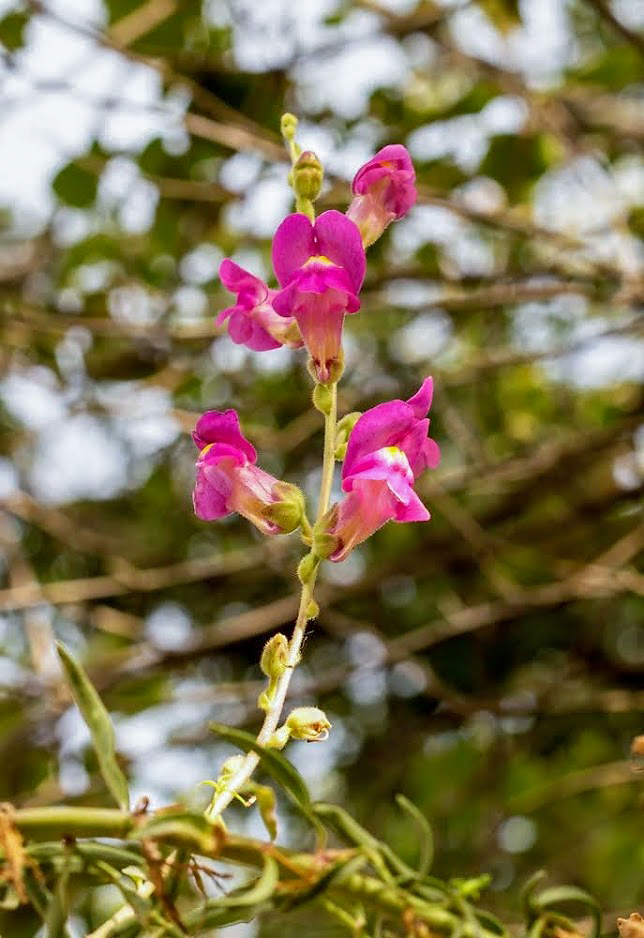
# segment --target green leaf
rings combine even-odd
[[[279,882],[279,868],[273,857],[265,856],[262,873],[249,888],[243,887],[220,899],[209,900],[199,908],[183,915],[183,923],[189,934],[198,933],[207,928],[219,927],[241,921],[248,921],[255,918],[263,904],[272,897]]]
[[[580,904],[589,909],[594,921],[594,937],[598,938],[601,931],[601,907],[595,898],[584,890],[577,887],[564,885],[547,888],[531,899],[532,908],[541,912],[569,903]]]
[[[102,777],[117,803],[124,810],[129,810],[129,795],[127,781],[116,761],[114,730],[108,712],[83,668],[62,644],[57,643],[57,650],[63,666],[68,683],[75,701],[90,731],[93,745]]]
[[[432,828],[426,818],[415,804],[401,794],[396,795],[396,803],[414,820],[418,827],[420,835],[419,840],[419,852],[418,873],[421,878],[425,877],[430,870],[434,854],[434,840]]]
[[[29,21],[29,15],[25,13],[14,12],[7,15],[0,20],[0,42],[10,53],[20,48],[24,45],[24,37],[25,29]]]
[[[253,736],[245,731],[214,723],[209,727],[212,732],[246,752],[253,751],[259,756],[263,766],[266,770],[292,798],[299,807],[310,810],[311,806],[311,800],[305,783],[302,777],[290,762],[279,752],[273,749],[267,749],[259,744]]]
[[[98,182],[97,176],[75,163],[69,163],[55,177],[52,184],[54,191],[62,202],[77,208],[86,208],[94,203],[96,197]]]

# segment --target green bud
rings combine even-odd
[[[297,130],[298,120],[296,116],[288,112],[287,112],[282,115],[280,123],[280,128],[282,136],[289,142],[294,139]]]
[[[301,560],[298,565],[297,572],[298,577],[303,586],[310,583],[317,570],[320,560],[320,558],[313,553],[307,553]]]
[[[313,527],[313,550],[315,555],[321,559],[325,559],[331,555],[338,546],[337,537],[330,532],[336,521],[339,509],[339,505],[335,503],[329,510]]]
[[[277,633],[270,638],[265,645],[260,660],[260,667],[263,673],[272,680],[279,679],[286,670],[288,666],[288,657],[289,645],[288,640],[285,635],[281,633]]]
[[[313,620],[319,615],[320,609],[318,603],[312,598],[308,606],[306,611],[306,615],[307,621]]]
[[[293,710],[287,719],[285,725],[288,729],[291,738],[311,742],[324,741],[328,736],[331,725],[323,711],[315,707],[300,707]]]
[[[354,427],[361,415],[361,412],[351,412],[343,417],[337,424],[335,442],[335,456],[336,460],[342,461],[345,457],[349,437]]]
[[[319,412],[325,415],[329,415],[332,407],[333,397],[329,386],[324,384],[316,383],[313,392],[312,399],[314,405]]]
[[[319,195],[323,179],[323,167],[315,152],[308,150],[300,154],[293,166],[293,189],[297,197],[313,202]]]

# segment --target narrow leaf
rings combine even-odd
[[[594,921],[594,937],[598,938],[601,931],[601,907],[595,898],[584,890],[574,886],[555,886],[544,890],[532,899],[533,907],[541,911],[549,910],[554,906],[571,903],[578,903],[589,909]]]
[[[124,810],[129,810],[129,795],[127,781],[116,761],[114,730],[108,712],[83,668],[62,644],[57,643],[57,649],[74,699],[90,731],[100,771],[104,781],[119,806]]]
[[[430,870],[434,854],[434,841],[432,829],[428,821],[420,809],[402,794],[396,795],[396,801],[401,808],[414,820],[419,829],[419,850],[418,875],[423,879]]]

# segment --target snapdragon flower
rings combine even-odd
[[[386,228],[393,220],[402,218],[415,203],[417,197],[414,167],[408,152],[405,147],[399,144],[393,144],[383,148],[370,160],[359,169],[354,178],[352,185],[354,198],[347,212],[347,217],[354,221],[361,233],[364,246],[368,247],[378,239]]]
[[[353,222],[340,212],[330,210],[320,215],[314,223],[301,213],[291,214],[281,223],[274,237],[272,253],[275,272],[282,289],[273,297],[273,309],[282,316],[295,318],[306,346],[310,354],[318,381],[325,383],[334,379],[341,356],[341,335],[345,313],[355,313],[360,307],[358,294],[364,278],[366,261],[359,232]]]
[[[263,351],[277,348],[283,345],[293,348],[297,348],[303,345],[295,319],[279,315],[273,310],[272,301],[276,291],[270,289],[263,281],[229,259],[223,259],[219,269],[219,277],[226,289],[237,294],[237,301],[235,305],[220,312],[215,321],[218,326],[228,321],[228,329],[230,336],[235,343],[245,345],[252,350]]]
[[[237,413],[231,409],[223,412],[209,410],[199,419],[192,437],[200,452],[197,462],[193,501],[195,513],[201,520],[210,521],[225,517],[234,512],[241,514],[267,535],[288,533],[298,528],[303,511],[303,502],[300,490],[295,486],[279,480],[256,465],[257,452],[241,432]]]
[[[400,522],[430,520],[430,514],[415,492],[413,486],[418,475],[427,468],[435,468],[441,459],[438,444],[427,436],[430,422],[426,415],[430,408],[433,390],[432,378],[427,378],[417,393],[407,401],[396,400],[380,404],[364,413],[358,420],[350,435],[342,471],[342,490],[348,494],[341,503],[333,507],[329,513],[325,532],[334,544],[328,559],[337,562],[344,560],[349,552],[389,520]]]

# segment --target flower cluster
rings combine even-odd
[[[278,286],[275,290],[228,258],[221,263],[219,274],[223,285],[236,296],[236,304],[218,314],[217,324],[227,323],[232,340],[259,352],[286,346],[294,349],[305,346],[309,356],[309,368],[316,383],[315,406],[342,374],[342,332],[345,315],[358,313],[366,266],[365,249],[380,237],[388,225],[408,212],[416,200],[415,173],[407,150],[401,145],[386,146],[356,172],[352,185],[353,199],[346,214],[330,209],[315,219],[312,206],[322,184],[322,167],[310,151],[293,157],[292,183],[300,210],[284,219],[274,234],[272,260]],[[198,422],[193,437],[199,451],[194,499],[195,512],[202,520],[213,520],[237,511],[268,535],[291,532],[300,527],[315,556],[338,562],[386,522],[425,521],[431,516],[413,489],[421,471],[437,466],[439,459],[438,446],[428,435],[432,380],[428,377],[414,397],[380,404],[361,415],[348,415],[338,428],[336,458],[344,458],[342,473],[343,500],[329,509],[312,529],[306,518],[301,491],[258,468],[256,450],[242,434],[235,410],[207,412]]]

